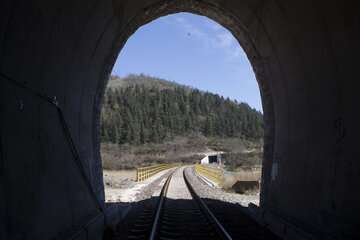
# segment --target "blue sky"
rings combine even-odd
[[[207,91],[219,94],[242,102],[246,102],[252,107],[262,111],[259,89],[251,66],[245,54],[237,41],[229,31],[210,19],[205,17],[188,13],[179,13],[160,18],[142,27],[132,35],[120,53],[113,69],[113,74],[122,77],[132,73],[137,74],[141,73],[173,81]]]

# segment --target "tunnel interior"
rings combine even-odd
[[[34,1],[21,3],[9,0],[0,2],[0,76],[1,80],[0,109],[0,196],[1,222],[0,239],[47,239],[51,238],[100,239],[105,224],[104,193],[99,145],[99,130],[101,103],[107,80],[117,56],[127,40],[139,27],[161,16],[179,12],[189,12],[209,17],[231,31],[245,51],[253,67],[261,92],[265,126],[263,170],[260,203],[257,215],[283,238],[300,235],[329,236],[337,238],[354,238],[359,235],[357,217],[360,213],[358,185],[360,179],[359,149],[357,145],[359,114],[356,109],[359,98],[354,83],[359,77],[357,67],[359,48],[359,17],[354,7],[342,1],[224,1],[216,0],[198,1],[194,0],[130,1],[113,0],[101,1]]]
[[[218,156],[217,155],[213,155],[208,157],[209,158],[209,162],[210,164],[213,163],[218,163]]]

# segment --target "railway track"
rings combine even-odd
[[[201,199],[195,192],[193,187],[187,178],[185,173],[184,168],[179,168],[167,178],[156,204],[151,207],[146,208],[135,223],[128,236],[128,239],[147,239],[151,240],[160,239],[160,240],[185,239],[189,240],[194,239],[218,240],[241,239],[277,239],[276,237],[259,226],[241,211],[237,211],[234,207],[227,207],[216,204],[218,201],[213,202]]]

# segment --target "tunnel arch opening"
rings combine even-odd
[[[101,101],[107,80],[117,55],[128,37],[139,27],[157,17],[176,12],[191,12],[209,17],[231,30],[247,53],[260,84],[266,125],[263,182],[260,214],[265,223],[280,229],[284,238],[293,238],[294,231],[303,230],[311,235],[343,238],[347,236],[358,236],[357,216],[360,211],[360,194],[352,189],[358,189],[359,169],[357,138],[359,130],[359,115],[356,111],[359,96],[353,82],[359,74],[357,57],[359,33],[359,15],[353,5],[339,1],[302,1],[144,0],[134,1],[118,0],[90,1],[80,0],[67,3],[56,0],[49,5],[42,1],[28,1],[24,4],[17,4],[10,0],[1,1],[2,19],[0,26],[1,44],[1,145],[0,169],[3,186],[0,191],[5,197],[2,202],[4,223],[1,227],[0,236],[23,237],[32,239],[53,238],[64,232],[82,231],[81,236],[92,235],[83,231],[93,213],[101,219],[104,215],[102,209],[96,206],[103,204],[103,182],[99,146],[99,124]],[[62,137],[65,133],[60,114],[56,113],[58,106],[62,110],[73,142]],[[98,225],[86,228],[100,233],[102,224],[100,219]],[[38,96],[46,96],[46,102]]]
[[[103,74],[98,86],[96,95],[98,100],[94,110],[95,128],[94,137],[95,149],[98,160],[101,164],[100,147],[100,136],[99,136],[101,108],[101,103],[111,71],[120,52],[129,38],[141,27],[154,20],[167,15],[185,12],[207,17],[223,26],[224,28],[228,29],[237,40],[245,52],[254,71],[259,88],[262,102],[264,122],[264,137],[263,160],[262,162],[263,168],[270,169],[273,159],[274,131],[275,127],[274,118],[273,100],[269,83],[266,76],[266,64],[262,57],[258,51],[254,42],[254,36],[250,32],[232,12],[224,9],[218,5],[199,1],[187,0],[189,1],[162,1],[147,7],[138,12],[123,28],[119,29],[118,34],[115,38],[106,62],[102,68]],[[270,179],[270,171],[262,171],[260,201],[261,206],[265,205],[264,197],[267,191],[267,187],[264,183]],[[118,6],[118,10],[121,11],[122,7]],[[261,28],[260,22],[258,27]]]

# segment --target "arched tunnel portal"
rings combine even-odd
[[[230,30],[244,49],[252,65],[259,84],[263,103],[265,123],[265,137],[261,201],[258,216],[281,235],[288,238],[301,232],[308,236],[352,237],[357,235],[360,195],[357,190],[360,177],[359,149],[357,145],[359,130],[358,96],[354,82],[359,78],[358,64],[359,46],[359,15],[352,5],[343,1],[290,1],[260,0],[252,1],[192,0],[128,1],[124,0],[86,1],[15,1],[5,0],[0,2],[0,76],[1,80],[0,131],[0,206],[1,212],[0,239],[30,239],[69,238],[77,235],[81,239],[100,239],[104,228],[104,192],[99,145],[99,120],[102,96],[110,73],[117,56],[126,41],[139,27],[161,16],[184,11],[207,16]]]

